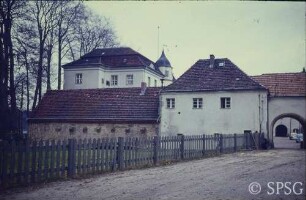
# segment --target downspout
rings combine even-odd
[[[259,110],[258,116],[259,128],[259,132],[260,134],[262,129],[261,126],[262,126],[261,122],[262,124],[261,119],[261,105],[260,92],[258,95],[258,110],[259,108],[258,112]]]
[[[159,136],[161,136],[161,112],[162,108],[161,110],[162,105],[162,101],[161,92],[163,88],[162,87],[158,94],[159,95],[159,99],[158,112],[158,117],[157,122],[159,122],[158,135]]]

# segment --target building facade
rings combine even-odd
[[[29,121],[29,137],[33,139],[51,140],[52,139],[65,139],[74,138],[78,139],[108,137],[145,137],[158,135],[159,129],[159,112],[158,114],[160,88],[146,88],[144,83],[142,88],[118,88],[96,89],[68,90],[48,91],[44,96],[38,107],[34,111]]]
[[[268,131],[267,122],[268,115],[267,110],[267,98],[268,92],[266,88],[254,81],[228,59],[217,59],[211,54],[210,59],[200,60],[196,63],[172,84],[164,89],[161,94],[161,122],[160,127],[161,131],[161,135],[171,135],[182,134],[187,135],[220,133],[225,134],[230,134],[248,132],[263,132],[267,134]]]
[[[273,137],[277,136],[286,137],[292,132],[297,132],[305,134],[306,120],[306,72],[301,72],[299,73],[279,73],[265,74],[256,76],[252,76],[252,78],[269,89],[268,103],[269,123],[269,137],[272,141]]]
[[[74,61],[63,66],[64,70],[64,89],[82,89],[105,88],[117,88],[140,87],[142,82],[146,83],[148,87],[159,87],[163,84],[171,84],[173,79],[172,68],[163,51],[161,58],[156,63],[130,48],[106,48],[104,49],[96,49],[83,56],[78,60]]]

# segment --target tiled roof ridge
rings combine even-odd
[[[184,91],[209,91],[232,90],[267,90],[267,88],[255,81],[228,58],[215,58],[215,63],[214,67],[210,67],[210,59],[200,59],[195,62],[188,70],[175,81],[170,85],[166,87],[163,91],[175,92]],[[226,66],[218,66],[219,62],[224,62]]]
[[[296,74],[302,74],[306,75],[306,73],[304,72],[274,72],[276,73],[270,72],[272,73],[265,73],[257,75],[249,75],[252,77],[257,77],[265,75],[286,75],[293,74],[291,75]]]
[[[100,48],[94,49],[86,54],[85,54],[80,57],[80,59],[85,58],[103,57],[114,56],[114,57],[117,56],[122,56],[126,55],[124,56],[131,55],[140,55],[140,53],[128,47],[129,48],[108,48],[111,49],[128,49],[134,52],[132,53],[127,54],[125,53],[116,54],[106,55],[89,55],[94,51],[101,51],[106,49],[104,48]]]

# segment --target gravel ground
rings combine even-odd
[[[262,199],[305,199],[305,163],[306,151],[297,149],[276,149],[267,151],[249,151],[223,155],[218,157],[179,163],[171,165],[138,170],[133,170],[102,175],[91,178],[79,180],[62,181],[47,184],[35,189],[31,188],[15,189],[7,191],[0,195],[0,199],[34,199],[52,200],[65,199],[81,200],[86,199],[185,199],[191,200],[196,199]],[[268,195],[267,192],[272,190],[267,188],[267,182],[302,182],[303,186],[296,184],[296,193],[303,189],[302,195],[285,195],[282,189],[279,194]],[[248,186],[255,181],[262,185],[261,192],[255,196],[249,193]],[[271,185],[275,191],[277,186]]]

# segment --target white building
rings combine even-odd
[[[300,132],[305,133],[306,121],[306,75],[305,71],[300,73],[279,73],[265,74],[257,76],[253,76],[252,78],[269,89],[268,103],[269,123],[269,138],[273,141],[274,136],[286,137],[292,132]]]
[[[158,87],[172,83],[173,76],[172,73],[172,68],[168,60],[163,52],[160,58],[156,63],[156,64],[144,56],[130,48],[106,48],[102,49],[96,49],[83,56],[78,60],[74,61],[63,66],[64,70],[64,89],[81,89],[104,88],[140,87],[142,82],[146,82],[148,87]]]
[[[268,115],[267,110],[267,100],[268,90],[253,80],[228,59],[216,59],[212,54],[209,59],[198,61],[179,78],[161,92],[161,100],[160,113],[161,117],[160,128],[160,135],[175,135],[179,133],[184,135],[207,134],[212,134],[216,133],[229,134],[248,132],[264,132],[266,135],[268,131],[267,122]]]

